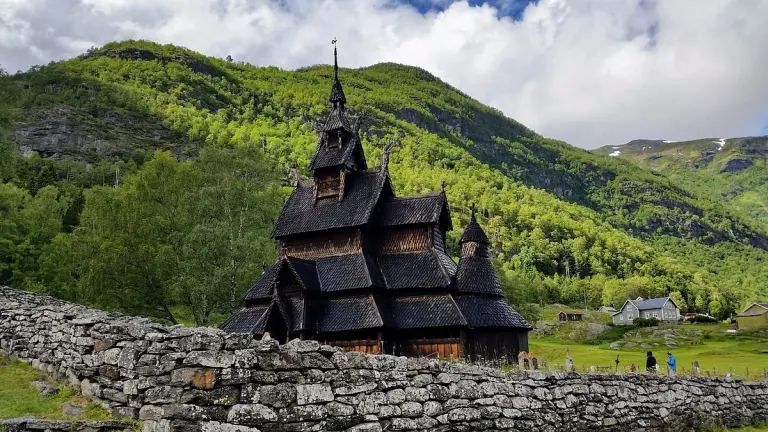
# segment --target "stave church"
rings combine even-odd
[[[280,258],[265,271],[244,296],[244,307],[229,317],[221,326],[224,331],[262,335],[266,333],[283,343],[295,338],[316,340],[348,350],[399,355],[515,361],[519,352],[528,350],[528,333],[532,328],[524,318],[505,302],[500,284],[489,257],[490,241],[476,219],[473,205],[471,218],[460,239],[461,252],[458,264],[445,252],[446,232],[452,230],[451,214],[445,192],[403,197],[396,196],[388,170],[389,146],[385,149],[380,166],[368,167],[359,132],[359,119],[350,120],[346,108],[346,99],[338,74],[337,52],[334,45],[334,73],[329,99],[332,110],[318,132],[317,147],[309,165],[311,181],[299,181],[282,209],[273,232],[280,251]]]

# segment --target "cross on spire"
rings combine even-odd
[[[471,220],[472,222],[476,222],[476,213],[477,207],[476,209],[476,204],[473,202],[471,205]]]

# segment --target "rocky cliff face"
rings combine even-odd
[[[138,151],[152,151],[156,149],[169,149],[178,155],[194,150],[197,146],[188,143],[159,121],[148,118],[142,119],[116,111],[109,111],[94,113],[83,113],[66,105],[56,105],[50,108],[37,112],[32,120],[16,123],[13,133],[14,139],[22,152],[28,156],[34,153],[45,156],[61,159],[68,157],[93,162],[103,159],[122,159]]]
[[[110,408],[117,417],[142,418],[144,431],[356,431],[409,430],[457,431],[529,430],[534,431],[646,430],[650,431],[687,430],[721,424],[729,427],[768,421],[768,384],[716,378],[630,375],[593,375],[559,372],[508,372],[461,363],[449,363],[430,359],[349,353],[311,341],[295,340],[281,347],[274,340],[257,341],[248,335],[229,335],[213,329],[162,326],[143,319],[110,314],[45,297],[0,287],[0,350],[47,371],[65,376],[85,394]]]

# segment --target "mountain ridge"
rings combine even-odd
[[[508,284],[527,288],[539,300],[571,302],[584,300],[583,290],[593,291],[592,304],[640,290],[645,294],[678,292],[691,307],[703,308],[729,293],[741,299],[764,298],[768,272],[762,267],[768,246],[766,230],[701,193],[683,188],[668,177],[619,158],[589,152],[543,136],[469,97],[421,69],[389,63],[358,69],[340,69],[351,112],[366,115],[363,126],[364,149],[371,163],[380,156],[384,141],[401,136],[390,165],[399,194],[415,194],[439,190],[443,182],[452,203],[455,227],[467,222],[469,203],[476,201],[497,255],[497,263]],[[140,169],[156,150],[169,150],[179,159],[191,158],[204,147],[258,146],[279,165],[305,169],[316,143],[313,124],[327,112],[325,100],[330,88],[331,67],[322,64],[287,72],[274,67],[261,68],[208,57],[182,48],[141,41],[110,43],[78,57],[0,79],[0,89],[15,96],[7,105],[11,142],[29,156],[15,179],[33,194],[44,184],[60,184],[71,177],[71,158],[104,167],[100,184],[108,184],[117,164],[125,175]],[[747,281],[735,283],[738,263],[717,258],[726,253],[748,264]],[[451,233],[448,246],[456,248],[456,233]],[[82,188],[101,187],[92,180]]]
[[[756,221],[764,227],[768,227],[768,184],[768,136],[750,136],[727,138],[705,138],[683,141],[657,140],[634,140],[622,145],[605,146],[593,151],[598,154],[612,155],[664,175],[687,189],[697,193],[714,193],[738,212]]]

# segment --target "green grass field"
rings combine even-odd
[[[61,391],[52,397],[40,398],[37,390],[31,383],[38,380],[47,381],[41,372],[21,362],[10,361],[0,356],[0,419],[14,418],[26,416],[31,416],[52,419],[69,419],[62,411],[62,405],[67,402],[82,407],[85,415],[74,420],[86,419],[91,420],[107,420],[111,418],[105,409],[81,396],[75,395],[71,388],[59,385]]]
[[[697,324],[665,325],[641,330],[622,327],[610,327],[598,336],[589,337],[584,330],[590,325],[610,323],[610,315],[592,311],[585,314],[584,321],[560,324],[554,331],[545,336],[530,338],[530,352],[535,353],[539,361],[546,360],[549,368],[563,367],[567,348],[573,357],[575,366],[579,371],[588,370],[592,366],[615,368],[615,359],[619,356],[619,371],[629,371],[631,364],[635,363],[639,371],[644,371],[646,351],[651,350],[666,373],[666,351],[670,351],[675,355],[679,373],[690,373],[692,361],[698,361],[702,373],[721,375],[730,373],[736,377],[754,379],[763,378],[768,367],[768,355],[759,352],[768,348],[768,334],[755,332],[741,332],[735,335],[726,334],[726,330],[732,327],[727,324]],[[614,341],[621,340],[639,343],[663,342],[663,338],[651,339],[650,334],[656,330],[674,331],[681,342],[678,347],[655,346],[650,348],[629,348],[609,349],[609,344]],[[542,321],[555,322],[559,308],[555,306],[548,306],[542,310]],[[626,330],[630,331],[630,339],[622,338]],[[643,331],[640,339],[633,338]],[[690,336],[695,332],[699,336]]]
[[[768,355],[759,353],[759,349],[766,349],[766,344],[736,340],[707,342],[701,345],[681,347],[670,350],[677,358],[678,372],[689,372],[691,362],[698,361],[702,372],[706,371],[715,372],[719,375],[730,372],[739,377],[745,377],[748,368],[751,379],[763,373],[764,368],[768,369]],[[615,366],[615,360],[618,355],[620,361],[619,366],[620,370],[628,370],[634,361],[639,370],[644,369],[646,349],[624,349],[612,350],[604,346],[595,346],[545,339],[531,340],[530,351],[536,354],[540,362],[546,359],[549,367],[554,368],[564,365],[566,347],[574,359],[574,364],[578,370],[588,370],[590,366]],[[665,365],[667,347],[656,347],[654,354],[659,362]]]

